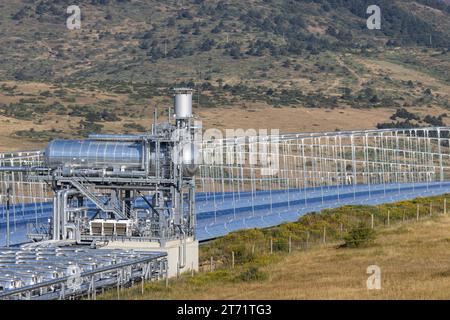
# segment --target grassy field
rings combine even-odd
[[[235,233],[201,246],[201,261],[208,267],[208,255],[215,255],[218,264],[220,260],[224,264],[215,270],[201,272],[193,276],[187,274],[171,280],[167,288],[164,283],[146,283],[142,294],[140,285],[119,291],[120,299],[316,299],[450,299],[450,215],[445,215],[443,209],[443,197],[426,198],[375,207],[345,207],[303,217],[297,222],[265,230],[252,230]],[[300,248],[294,245],[291,252],[276,245],[272,255],[269,250],[257,249],[252,257],[244,259],[240,248],[247,247],[253,241],[271,238],[279,240],[288,235],[298,240],[299,231],[320,229],[324,224],[328,227],[330,238],[326,244],[318,244]],[[344,232],[357,222],[370,223],[368,218],[372,212],[375,217],[376,239],[366,245],[354,248],[342,245],[342,241],[331,232],[344,224]],[[369,265],[378,265],[381,269],[381,290],[368,290],[365,284],[369,275],[366,271]],[[244,263],[237,263],[233,269],[226,259],[230,250],[234,250]],[[117,299],[117,291],[113,290],[100,297],[102,299]],[[429,202],[433,203],[431,217],[429,213]],[[386,220],[388,210],[390,214],[389,227]],[[419,221],[417,221],[417,206],[419,204]]]

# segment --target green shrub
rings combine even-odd
[[[131,129],[133,129],[139,132],[145,132],[148,130],[145,127],[139,124],[133,123],[125,123],[124,126],[124,128]]]
[[[194,277],[188,277],[187,280],[190,285],[195,286],[199,286],[208,285],[212,283],[213,282],[223,282],[232,281],[233,279],[233,271],[229,269],[220,269],[212,272],[202,273],[201,273]]]
[[[247,282],[248,281],[258,281],[267,279],[268,275],[257,267],[250,267],[238,275],[238,280],[239,280]]]
[[[348,233],[344,237],[345,244],[343,245],[346,247],[361,247],[366,246],[371,244],[375,238],[375,234],[373,230],[364,223],[360,223],[350,229]]]

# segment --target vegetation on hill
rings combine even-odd
[[[7,79],[38,81],[93,81],[98,80],[131,81],[173,84],[174,80],[193,81],[198,84],[211,79],[218,80],[234,73],[243,79],[248,71],[256,67],[264,71],[253,76],[262,79],[262,73],[274,81],[277,75],[272,78],[269,71],[283,67],[289,70],[305,71],[311,68],[321,71],[338,71],[316,62],[313,57],[327,51],[340,52],[350,52],[372,55],[380,50],[390,50],[397,46],[420,46],[440,50],[444,56],[448,54],[450,39],[449,23],[450,7],[440,0],[393,1],[385,0],[377,1],[383,12],[381,30],[367,30],[366,25],[366,8],[373,3],[368,0],[314,0],[294,1],[272,0],[252,0],[251,5],[233,0],[212,1],[198,0],[190,2],[164,1],[83,0],[77,2],[82,11],[82,30],[71,32],[65,28],[66,10],[71,1],[51,0],[41,0],[34,2],[16,0],[13,5],[3,8],[4,44],[10,44],[2,47],[6,65],[3,77]],[[239,71],[244,64],[250,66]],[[14,55],[18,50],[23,54]],[[306,60],[312,60],[304,66]]]
[[[141,130],[135,120],[150,116],[148,105],[168,105],[169,88],[178,85],[187,85],[196,89],[195,106],[206,108],[221,106],[243,107],[246,102],[277,108],[289,107],[326,108],[391,108],[430,107],[449,108],[450,76],[450,5],[440,0],[381,0],[377,2],[382,11],[382,29],[369,31],[366,26],[367,7],[373,3],[368,0],[253,0],[245,2],[234,0],[198,0],[181,2],[174,0],[81,0],[76,3],[81,7],[82,21],[81,30],[67,30],[66,25],[68,0],[16,0],[0,6],[1,35],[0,40],[0,115],[13,119],[52,122],[54,117],[70,116],[77,122],[70,130],[82,135],[85,127],[103,130],[115,122],[133,123],[126,130]],[[32,93],[21,91],[14,85],[25,83],[38,87],[41,83],[49,86]]]
[[[427,115],[423,118],[418,115],[403,108],[401,108],[396,110],[394,114],[390,118],[394,122],[386,123],[378,123],[377,126],[378,129],[399,128],[404,128],[427,127],[441,127],[445,126],[444,118],[447,118],[447,113],[440,114],[439,116],[435,116]]]

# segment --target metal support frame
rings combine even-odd
[[[22,269],[13,269],[11,264],[0,262],[0,270],[3,274],[0,278],[0,299],[9,300],[31,300],[70,299],[85,296],[95,299],[98,290],[116,286],[122,286],[133,283],[137,280],[157,280],[166,277],[166,253],[160,253],[148,252],[76,248],[52,248],[44,247],[24,248],[13,251],[4,251],[0,253],[0,257],[10,256],[13,252],[17,259],[28,259],[26,273],[19,271]],[[72,284],[73,275],[67,275],[65,268],[66,262],[79,260],[80,273],[76,279],[77,285]],[[46,263],[39,262],[40,255],[47,257]],[[99,265],[95,267],[88,261],[96,261]],[[35,254],[36,260],[30,260],[30,254]],[[11,277],[7,278],[8,272],[11,272]],[[78,267],[78,263],[73,265]]]

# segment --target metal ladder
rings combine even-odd
[[[117,217],[124,218],[122,219],[127,219],[127,218],[122,211],[121,208],[116,205],[110,206],[104,204],[100,198],[89,190],[86,186],[77,180],[73,179],[70,179],[71,184],[77,189],[86,197],[94,203],[98,208],[107,213],[112,213]]]

